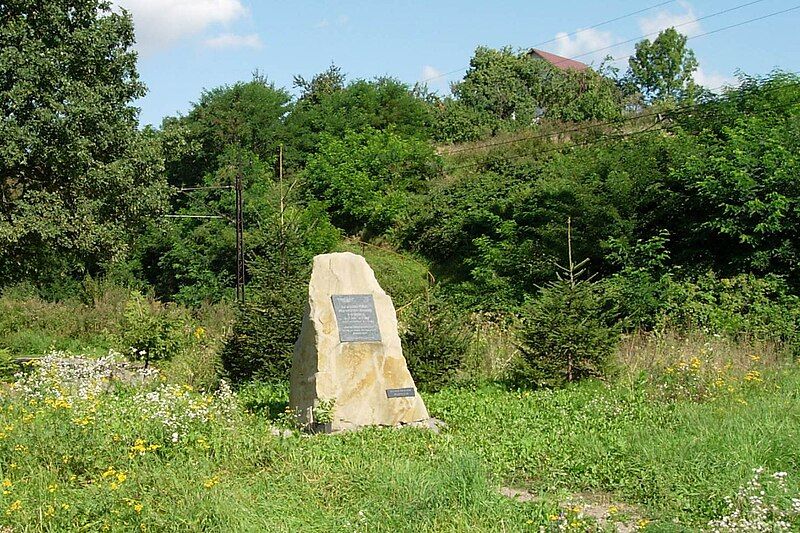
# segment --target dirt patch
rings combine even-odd
[[[499,490],[500,494],[509,498],[516,499],[522,502],[526,502],[533,501],[538,499],[538,497],[530,492],[524,489],[515,488],[507,487],[501,487]]]
[[[612,494],[598,492],[574,493],[558,505],[564,510],[586,516],[596,522],[599,529],[605,530],[612,529],[618,533],[629,533],[639,530],[647,521],[642,518],[642,510],[637,506],[615,500]],[[522,502],[528,502],[544,499],[524,488],[504,487],[499,487],[499,493],[504,496]]]

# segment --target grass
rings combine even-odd
[[[778,345],[698,335],[626,336],[619,351],[619,373],[613,381],[580,383],[559,391],[517,391],[492,383],[455,386],[424,397],[431,414],[448,423],[439,435],[421,430],[372,429],[340,435],[281,435],[275,427],[286,423],[287,385],[250,384],[241,390],[233,406],[220,397],[194,390],[216,382],[217,351],[230,323],[229,308],[206,307],[190,317],[206,331],[191,349],[162,364],[161,379],[143,391],[120,386],[80,398],[69,379],[57,388],[38,386],[39,396],[0,387],[0,525],[16,531],[451,531],[585,531],[605,527],[617,517],[610,509],[625,509],[618,518],[648,531],[697,531],[716,518],[731,514],[726,500],[753,477],[753,468],[764,467],[769,482],[771,472],[787,472],[785,493],[772,487],[766,499],[788,510],[800,491],[800,370]],[[122,327],[118,317],[129,295],[101,290],[89,300],[51,303],[20,294],[0,297],[0,360],[56,347],[95,356],[116,345]],[[513,329],[475,318],[470,374],[499,378],[514,355]],[[403,283],[390,291],[413,299],[427,288],[426,267],[379,248],[366,247],[364,251],[382,283]],[[159,391],[153,402],[142,394],[150,389]],[[167,383],[194,385],[157,389]],[[521,494],[523,501],[500,494]],[[800,529],[796,513],[791,527]]]
[[[800,392],[800,371],[791,367],[764,373],[759,381],[740,379],[732,392],[726,389],[702,401],[659,394],[658,384],[648,377],[614,383],[586,382],[558,391],[514,391],[495,385],[449,389],[424,397],[431,412],[449,425],[440,435],[417,429],[371,429],[345,434],[277,437],[274,425],[286,397],[286,386],[252,385],[235,401],[174,386],[160,389],[158,397],[123,387],[82,399],[74,393],[64,392],[68,406],[47,393],[32,403],[33,395],[11,390],[3,394],[0,415],[0,479],[8,480],[0,501],[0,522],[20,531],[296,531],[478,531],[591,530],[593,521],[580,510],[562,507],[577,494],[601,494],[622,506],[638,508],[644,529],[655,531],[694,531],[727,512],[725,499],[750,479],[754,467],[787,472],[787,495],[800,493]],[[499,487],[518,487],[532,496],[526,503],[500,495]],[[39,380],[33,390],[52,390]],[[178,420],[179,429],[164,422]]]

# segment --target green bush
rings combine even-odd
[[[693,280],[671,283],[665,296],[664,312],[667,325],[686,330],[699,329],[707,333],[724,335],[734,338],[747,338],[777,342],[793,347],[796,353],[800,348],[800,298],[790,293],[784,281],[776,277],[760,277],[750,274],[742,274],[729,278],[719,278],[711,271]]]
[[[222,364],[226,374],[234,383],[241,383],[253,379],[267,381],[288,380],[294,345],[300,332],[305,302],[305,285],[295,281],[274,290],[262,292],[238,308],[232,334],[221,353]]]
[[[542,289],[537,298],[531,301],[523,310],[523,326],[520,350],[522,358],[516,377],[520,384],[530,386],[559,386],[588,377],[602,376],[619,339],[618,333],[608,325],[608,318],[602,306],[600,294],[596,286],[588,282],[571,283],[567,280],[559,280]]]
[[[469,339],[453,310],[449,308],[438,297],[431,297],[411,312],[402,336],[404,354],[410,371],[418,388],[428,391],[438,391],[452,381],[462,367],[469,347]]]
[[[185,317],[175,306],[166,306],[156,301],[150,300],[137,292],[132,292],[124,310],[122,342],[130,357],[135,360],[144,360],[146,367],[151,362],[161,360],[168,360],[177,354],[189,348],[192,341],[192,337],[188,330],[192,328]]]

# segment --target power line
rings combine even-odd
[[[618,122],[623,122],[656,116],[658,120],[643,130],[629,133],[609,134],[596,138],[564,145],[555,146],[537,151],[536,155],[550,152],[591,145],[607,141],[619,140],[649,132],[657,125],[663,122],[663,118],[672,117],[699,109],[710,104],[718,103],[733,99],[733,94],[725,98],[719,98],[710,102],[705,102],[684,106],[671,111],[659,112],[654,112],[624,119]],[[478,150],[504,144],[509,144],[577,131],[581,131],[601,125],[596,124],[589,127],[578,129],[557,131],[546,134],[517,139],[474,148],[470,150],[462,150],[461,152]],[[448,167],[449,171],[483,164],[483,161],[473,161],[469,163]],[[500,158],[503,162],[525,157],[529,157],[533,154],[528,153]],[[765,92],[787,88],[787,85],[764,89]],[[742,93],[741,89],[736,91],[737,94]],[[794,85],[800,87],[800,83]],[[797,101],[791,105],[797,105]]]
[[[549,40],[534,44],[529,48],[533,48],[554,42],[559,40],[577,35],[586,31],[612,23],[665,5],[673,2],[676,0],[670,0],[661,2],[639,10],[606,20],[583,29],[578,30]],[[429,81],[462,71],[469,67],[468,66],[433,76],[420,81],[420,83],[426,83]]]
[[[559,36],[549,40],[535,44],[530,48],[533,48],[547,44],[580,34],[587,31],[633,16],[643,13],[652,9],[666,5],[674,2],[676,0],[670,0],[668,1],[662,2],[615,18],[607,20],[580,30]]]
[[[795,5],[797,6],[774,12],[758,17],[750,19],[726,26],[695,35],[687,37],[687,41],[690,40],[703,37],[714,34],[750,23],[758,21],[775,16],[787,13],[795,10],[800,9],[800,5]],[[612,59],[611,62],[618,62],[628,60],[633,55],[628,55],[626,56]]]
[[[566,58],[553,64],[556,65],[564,62],[600,52],[626,44],[634,42],[653,36],[658,35],[663,30],[658,30],[620,42],[590,51],[579,54],[571,58]],[[752,0],[752,1],[741,4],[685,22],[670,26],[673,28],[677,28],[697,23],[704,20],[732,12],[764,1],[766,0]],[[745,21],[739,24],[740,25],[771,16],[783,13],[790,10],[785,10],[761,17]],[[797,9],[798,6],[791,9]]]
[[[567,58],[553,62],[554,66],[573,60],[607,50],[659,34],[660,30],[596,49]],[[671,26],[677,28],[719,16],[747,7],[763,2],[764,0],[750,0],[752,1],[725,9],[682,23]],[[800,8],[800,4],[798,6],[752,19],[730,26],[734,27],[791,11]],[[425,83],[436,78],[463,71],[469,66],[451,71],[423,80],[419,83]],[[714,31],[695,36],[694,38],[729,29],[729,27],[725,27]],[[619,17],[615,21],[630,16],[638,13],[633,13],[628,15]],[[528,48],[534,48],[547,43],[539,43]],[[659,6],[657,5],[640,11],[645,11]],[[575,32],[564,37],[576,34],[580,32]]]

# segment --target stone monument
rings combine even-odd
[[[300,335],[295,346],[291,374],[290,407],[296,410],[302,424],[317,431],[337,431],[372,425],[391,426],[426,422],[430,418],[422,399],[418,394],[402,353],[395,310],[391,299],[379,285],[372,270],[363,257],[348,252],[318,255],[314,259],[306,309]]]

